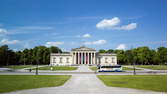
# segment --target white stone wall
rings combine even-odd
[[[73,63],[72,59],[72,55],[69,55],[65,54],[67,55],[61,54],[54,54],[56,55],[51,55],[51,62],[50,60],[51,64],[49,64],[54,66],[57,65],[72,65],[72,61]]]
[[[74,61],[77,59],[73,57],[73,54],[75,53],[67,53],[69,54],[65,53],[67,54],[61,53],[53,54],[55,53],[51,54],[50,63],[50,65],[54,65],[52,66],[59,65],[63,65],[61,66],[66,65],[75,65],[77,61]],[[91,59],[94,60],[94,63],[90,63],[93,64],[108,65],[117,65],[117,55],[115,54],[105,54],[107,53],[103,54],[97,54],[96,52],[96,56],[95,59]],[[68,61],[67,63],[67,59],[68,57]]]
[[[114,54],[99,54],[99,55],[97,59],[98,65],[100,62],[100,65],[117,65],[117,56]]]

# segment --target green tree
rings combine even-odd
[[[109,53],[113,53],[115,51],[112,49],[110,49],[105,52]]]
[[[146,64],[150,64],[150,60],[151,58],[150,53],[150,49],[147,47],[137,47],[139,48],[135,49],[137,51],[135,51],[137,55],[138,62],[140,62],[140,64],[145,65]]]
[[[116,50],[113,52],[117,54],[118,62],[118,64],[126,64],[127,62],[126,63],[126,58],[125,51],[123,50]]]
[[[100,48],[99,53],[105,53],[107,52],[103,49],[101,49]]]
[[[62,53],[62,50],[57,47],[53,46],[50,47],[50,52],[53,53]]]
[[[160,62],[161,64],[165,64],[167,61],[167,48],[163,47],[159,47],[157,52],[161,61]]]
[[[0,60],[1,66],[8,65],[8,51],[9,49],[7,45],[4,45],[0,47]]]
[[[151,50],[151,56],[152,58],[150,60],[151,64],[156,65],[160,64],[161,60],[160,61],[160,57],[157,51],[153,50]]]

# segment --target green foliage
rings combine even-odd
[[[0,93],[5,92],[15,91],[18,90],[29,89],[38,88],[47,87],[51,87],[60,86],[64,84],[71,76],[65,75],[0,75]]]
[[[107,52],[103,49],[101,49],[100,48],[99,53],[105,53]]]
[[[163,92],[167,92],[167,84],[164,83],[167,83],[167,75],[135,75],[137,76],[131,75],[121,75],[117,76],[109,75],[98,75],[98,78],[104,82],[107,86],[121,87],[132,88],[139,89],[150,90]]]
[[[15,52],[15,51],[9,49],[7,45],[2,45],[4,46],[0,46],[0,66],[13,65],[24,65],[41,64],[49,64],[50,62],[50,53],[62,53],[61,49],[58,48],[53,46],[48,48],[49,47],[41,46],[37,46],[31,49],[23,49],[25,50]],[[99,53],[116,53],[118,58],[118,64],[126,64],[131,65],[135,63],[135,64],[140,65],[156,65],[163,64],[167,63],[167,48],[163,47],[159,47],[159,48],[154,50],[149,48],[145,46],[144,47],[140,47],[129,50],[112,50],[114,49],[105,50],[103,49],[99,50]]]
[[[124,64],[133,65],[134,63],[138,65],[156,65],[163,64],[167,63],[167,48],[163,47],[159,47],[156,51],[156,49],[154,50],[150,49],[146,46],[142,46],[144,47],[140,47],[129,50],[110,50],[112,49],[105,51],[107,50],[99,50],[99,53],[116,53],[117,55],[118,60],[118,64]]]
[[[118,62],[118,64],[127,64],[128,63],[127,60],[128,59],[126,55],[124,50],[117,50],[113,51],[117,54]]]
[[[18,55],[13,51],[9,49],[7,45],[2,45],[4,46],[0,46],[0,66],[10,65],[11,64],[15,64],[15,62],[18,62]]]
[[[115,51],[113,49],[109,49],[108,51],[107,49],[107,53],[113,53]]]
[[[163,47],[159,47],[157,53],[158,51],[158,55],[160,59],[161,64],[164,64],[164,62],[167,63],[167,48]]]
[[[27,65],[38,64],[36,63],[41,64],[49,64],[50,62],[50,53],[56,53],[60,52],[61,54],[62,50],[57,47],[51,46],[53,47],[48,48],[44,46],[36,46],[36,47],[31,49],[27,49],[27,48],[22,51],[19,51],[15,52],[9,49],[7,45],[2,45],[4,46],[0,46],[0,66],[13,65]]]
[[[135,70],[133,69],[135,68],[123,67],[122,66],[122,70]],[[134,69],[136,70],[140,70],[142,69]]]
[[[95,66],[90,66],[92,67],[88,67],[93,71],[97,71],[99,69]]]

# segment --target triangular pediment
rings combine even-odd
[[[84,46],[80,46],[82,47],[72,49],[72,51],[97,51],[95,49],[86,47]]]

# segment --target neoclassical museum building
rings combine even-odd
[[[103,65],[117,65],[117,55],[113,53],[97,53],[96,50],[92,48],[88,48],[84,46],[83,46],[79,48],[76,48],[72,49],[70,53],[51,53],[50,60],[50,65],[54,66],[57,65],[83,65],[81,64],[86,65],[100,65],[98,64]]]

